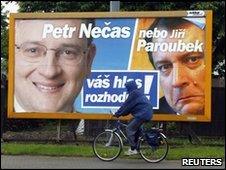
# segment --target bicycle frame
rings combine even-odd
[[[108,142],[106,145],[106,146],[110,146],[112,142],[113,138],[113,133],[115,133],[119,138],[122,145],[123,147],[123,141],[121,135],[123,136],[126,141],[128,139],[126,135],[125,135],[121,129],[121,126],[125,126],[126,127],[127,125],[123,123],[120,122],[120,120],[117,120],[115,127],[116,125],[116,127],[112,129],[105,129],[105,131],[112,132],[112,133]]]
[[[121,122],[119,121],[121,120],[117,120],[117,121],[114,126],[116,127],[112,129],[106,129],[104,130],[110,132],[114,133],[120,138],[122,146],[123,146],[123,142],[122,137],[126,140],[128,140],[127,135],[124,133],[123,132],[121,129],[121,126],[127,127],[127,124],[125,124]],[[110,137],[110,138],[107,144],[106,145],[106,146],[110,146],[113,138],[113,133]],[[142,127],[141,133],[139,137],[140,139],[143,135],[144,136],[145,133]],[[163,136],[166,138],[164,134]]]
[[[96,156],[100,159],[104,161],[111,161],[117,158],[120,154],[122,150],[124,143],[123,137],[126,140],[128,140],[127,134],[123,132],[122,126],[127,127],[127,125],[119,121],[121,120],[117,120],[114,125],[113,128],[106,128],[103,133],[102,131],[99,135],[98,134],[94,140],[93,145],[93,149]],[[162,129],[156,128],[151,128],[152,132],[142,127],[139,135],[138,144],[137,142],[139,148],[138,148],[140,156],[146,161],[148,162],[155,163],[162,161],[166,156],[168,152],[169,146],[168,148],[167,137],[162,133]],[[158,139],[160,142],[152,145],[146,136],[147,132],[159,134]],[[111,152],[115,150],[117,152]]]

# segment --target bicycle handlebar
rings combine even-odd
[[[111,116],[114,117],[119,118],[117,117],[116,117],[114,112],[110,109],[110,111],[109,111]]]

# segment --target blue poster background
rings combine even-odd
[[[82,108],[112,108],[116,107],[116,108],[120,107],[127,97],[127,92],[125,86],[124,86],[126,82],[133,80],[138,84],[138,88],[142,88],[143,91],[152,104],[154,108],[158,108],[158,72],[156,71],[116,71],[112,70],[108,71],[107,70],[103,71],[92,71],[91,75],[85,82],[83,87],[82,96]]]

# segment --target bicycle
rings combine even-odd
[[[93,149],[94,153],[100,160],[105,161],[112,161],[116,159],[121,153],[123,148],[123,144],[124,144],[122,137],[126,140],[127,140],[127,138],[126,134],[122,132],[121,126],[125,127],[128,125],[123,123],[118,119],[115,125],[112,129],[107,128],[96,136],[93,142]],[[163,134],[162,129],[158,128],[153,128],[149,131],[145,131],[142,127],[141,130],[141,134],[139,135],[138,144],[138,151],[141,157],[146,161],[152,163],[156,163],[161,161],[164,160],[168,153],[169,148],[166,136]]]

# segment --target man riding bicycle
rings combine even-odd
[[[127,151],[124,153],[127,155],[133,155],[138,153],[137,148],[137,143],[139,136],[140,128],[143,123],[151,120],[153,115],[153,109],[151,103],[145,95],[142,89],[137,87],[137,85],[135,81],[130,81],[125,84],[128,93],[128,97],[126,100],[118,110],[113,115],[117,117],[124,116],[131,114],[134,117],[129,123],[126,129],[126,132],[128,137],[128,141],[130,145],[131,148]]]

